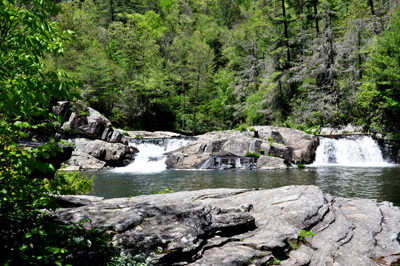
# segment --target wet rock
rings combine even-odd
[[[131,198],[109,199],[95,198],[78,200],[80,196],[62,196],[65,202],[70,202],[78,207],[60,209],[53,213],[54,218],[64,221],[76,222],[83,218],[90,218],[93,223],[84,225],[86,229],[95,227],[114,234],[114,242],[131,254],[154,251],[157,246],[162,247],[165,251],[155,257],[152,264],[163,265],[202,265],[206,266],[225,265],[263,265],[272,258],[281,261],[282,265],[364,265],[391,265],[399,260],[400,247],[398,237],[400,230],[400,209],[389,202],[379,203],[375,200],[334,197],[324,193],[316,186],[290,186],[270,190],[254,189],[214,189],[153,195],[145,195]],[[311,230],[316,234],[307,238],[307,244],[300,243],[296,250],[289,244],[297,242],[300,230]]]

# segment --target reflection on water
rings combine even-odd
[[[316,185],[326,192],[335,196],[369,198],[374,198],[380,201],[391,201],[400,207],[400,167],[373,167],[369,168],[359,167],[324,166],[302,170],[250,171],[207,170],[199,171],[172,170],[151,174],[116,173],[111,171],[103,171],[93,172],[96,176],[94,183],[94,191],[90,194],[107,198],[135,196],[145,194],[154,194],[167,188],[175,191],[196,190],[210,188],[275,188],[290,185]]]

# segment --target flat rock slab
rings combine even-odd
[[[391,265],[400,259],[400,247],[399,243],[400,223],[400,209],[389,202],[379,203],[375,200],[334,197],[324,193],[317,186],[289,186],[270,190],[258,189],[212,189],[153,195],[146,195],[130,198],[106,199],[83,196],[61,196],[64,203],[68,202],[77,207],[60,209],[53,213],[57,219],[68,222],[76,222],[84,218],[90,218],[93,223],[84,225],[87,230],[94,227],[114,235],[113,241],[125,251],[133,254],[153,252],[157,247],[162,247],[164,251],[152,260],[153,265],[194,265],[198,266],[265,265],[268,261],[277,260],[281,261],[281,265],[350,265],[354,266],[377,265]],[[312,230],[316,235],[306,238],[306,244],[297,241],[301,230]]]

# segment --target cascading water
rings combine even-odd
[[[180,139],[167,139],[163,140],[159,143],[144,142],[140,143],[130,143],[130,146],[135,146],[139,151],[135,157],[134,162],[124,167],[118,168],[113,170],[114,172],[123,173],[133,173],[140,174],[153,173],[160,172],[166,170],[166,166],[165,161],[167,157],[164,153],[168,152],[173,151],[183,146],[190,144],[194,139],[178,138]]]
[[[330,165],[351,166],[363,167],[374,166],[390,166],[391,164],[384,161],[381,151],[377,143],[369,136],[367,137],[361,137],[354,139],[340,139],[320,138],[320,144],[316,151],[316,159],[312,166]]]

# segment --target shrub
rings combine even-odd
[[[123,135],[130,137],[129,133],[125,131],[124,130]]]
[[[63,145],[68,146],[74,149],[76,149],[76,145],[74,143],[67,141],[63,139],[62,138],[59,142],[60,145]]]
[[[302,230],[299,232],[298,243],[300,242],[305,244],[306,242],[307,244],[306,237],[310,237],[316,235],[310,230],[311,231],[306,230]]]
[[[256,128],[252,127],[248,129],[249,131],[254,132],[256,130],[254,129]]]
[[[239,126],[238,129],[241,133],[242,132],[246,130],[247,128],[247,126],[243,124]]]
[[[248,151],[247,153],[246,151],[245,157],[252,157],[259,158],[260,156],[260,154],[256,153],[252,153]]]
[[[305,166],[304,165],[299,163],[298,165],[297,163],[297,167],[300,168],[305,168]]]

